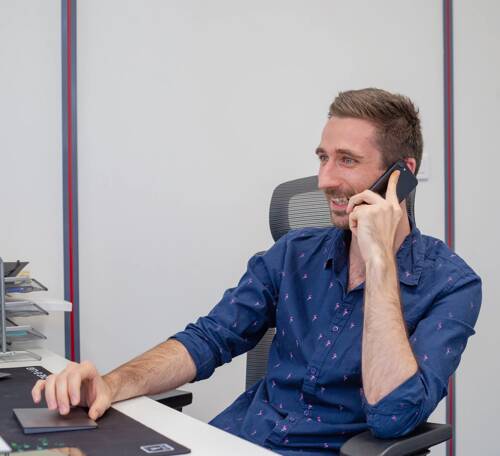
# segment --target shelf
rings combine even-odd
[[[10,343],[23,342],[35,340],[41,340],[46,339],[46,336],[41,333],[33,328],[29,325],[18,325],[11,320],[7,318],[6,321],[6,334],[7,342]]]
[[[38,315],[48,315],[47,311],[36,303],[30,300],[23,298],[17,298],[10,293],[29,293],[35,291],[47,291],[46,287],[35,279],[30,278],[29,274],[18,275],[28,263],[19,261],[7,263],[0,257],[0,362],[10,362],[14,360],[28,359],[41,360],[40,356],[27,351],[16,351],[11,349],[12,345],[47,338],[43,334],[36,330],[30,325],[19,325],[11,319],[15,317],[26,317]]]
[[[27,317],[41,315],[48,315],[49,313],[44,309],[34,302],[28,300],[24,301],[9,301],[5,303],[6,316],[11,318],[18,317]]]
[[[5,294],[16,293],[30,293],[36,291],[47,291],[48,289],[41,283],[33,278],[16,277],[12,278],[5,278]],[[14,279],[18,279],[17,281]]]

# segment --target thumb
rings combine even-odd
[[[106,398],[106,397],[102,395],[97,397],[90,407],[88,415],[90,419],[96,420],[102,416],[109,407],[109,403]]]

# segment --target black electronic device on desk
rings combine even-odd
[[[45,378],[51,373],[39,366],[23,367],[0,369],[2,373],[11,374],[10,378],[0,382],[0,435],[11,448],[13,452],[21,451],[25,454],[29,451],[51,450],[53,453],[38,453],[42,456],[67,454],[73,456],[106,456],[110,455],[133,456],[144,456],[150,454],[175,455],[191,453],[189,449],[147,427],[141,423],[112,408],[108,410],[104,416],[98,420],[98,429],[76,430],[31,434],[25,434],[14,413],[13,409],[33,408],[31,392],[36,380]],[[43,404],[40,410],[47,406]]]
[[[93,429],[98,427],[97,423],[88,417],[87,411],[80,407],[73,407],[68,415],[60,415],[58,410],[50,410],[46,408],[37,407],[39,408],[14,408],[13,412],[16,418],[23,430],[24,434],[35,434],[53,432],[69,431]]]

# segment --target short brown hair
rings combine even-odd
[[[385,167],[389,166],[397,160],[408,157],[413,157],[416,161],[415,175],[417,173],[422,159],[423,143],[418,109],[408,97],[398,94],[394,94],[377,88],[365,88],[365,89],[340,92],[330,106],[328,117],[357,118],[372,122],[377,130],[376,143],[382,154]]]

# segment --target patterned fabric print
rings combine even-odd
[[[410,341],[419,365],[419,371],[376,404],[369,405],[363,396],[361,373],[361,345],[363,325],[363,284],[348,292],[347,287],[350,232],[333,228],[296,230],[286,235],[264,254],[252,257],[237,287],[227,290],[222,299],[210,313],[174,336],[188,349],[197,367],[197,381],[209,377],[216,367],[253,348],[269,327],[276,327],[276,335],[271,346],[267,376],[240,396],[232,405],[211,421],[213,425],[282,454],[291,455],[300,450],[303,454],[335,453],[350,436],[368,429],[381,438],[395,437],[409,432],[425,420],[447,393],[448,378],[455,370],[477,319],[481,301],[481,282],[478,276],[441,241],[420,234],[419,229],[413,228],[397,253],[402,305]]]

